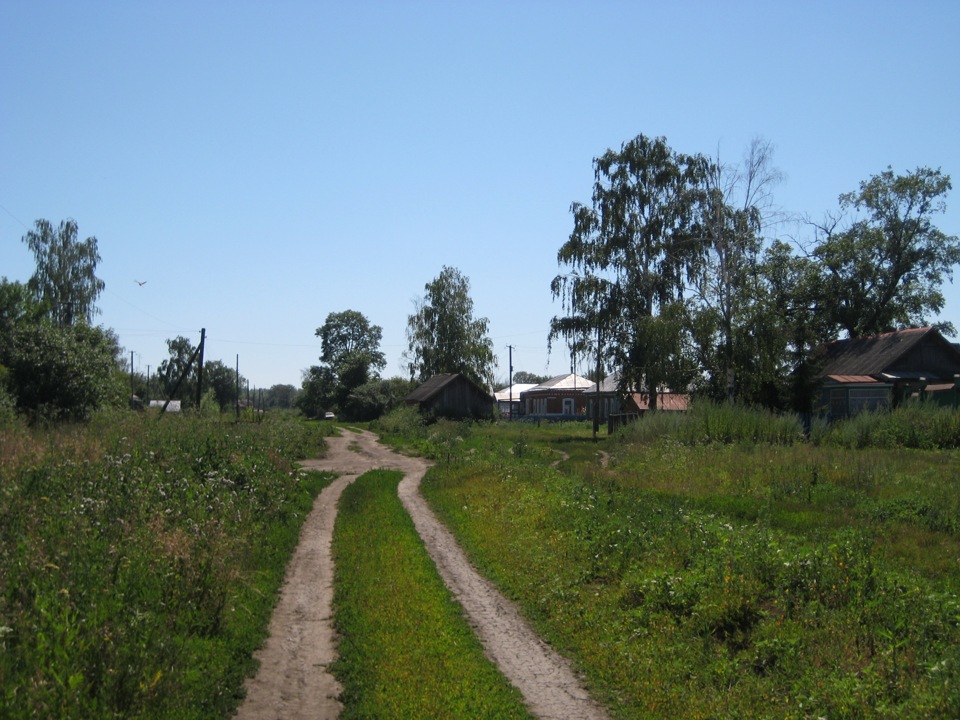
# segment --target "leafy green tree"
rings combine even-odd
[[[757,304],[763,302],[763,293],[760,287],[758,269],[764,229],[772,214],[772,189],[783,177],[772,165],[772,145],[756,137],[748,147],[741,162],[733,165],[721,162],[719,157],[711,163],[704,177],[706,203],[699,222],[704,244],[688,286],[691,303],[691,329],[699,363],[706,377],[709,394],[717,399],[739,397],[750,402],[757,402],[759,393],[756,336],[752,329],[758,323]]]
[[[335,374],[330,366],[322,366],[314,365],[303,372],[301,389],[295,405],[306,416],[312,418],[322,417],[325,412],[335,407],[337,384]]]
[[[951,188],[950,178],[938,169],[920,168],[905,175],[896,175],[889,169],[860,184],[859,191],[840,195],[841,214],[851,211],[859,214],[852,223],[841,227],[841,220],[832,219],[818,227],[820,241],[813,253],[821,268],[822,305],[836,325],[853,337],[880,333],[905,327],[927,325],[931,314],[939,313],[945,305],[941,287],[945,279],[952,280],[952,270],[960,261],[960,239],[955,235],[947,235],[934,225],[934,216],[946,212],[945,197]],[[949,335],[956,332],[951,323],[941,323],[937,326]]]
[[[123,403],[130,389],[118,361],[120,351],[115,336],[108,331],[82,323],[71,327],[58,327],[51,322],[23,324],[14,329],[12,347],[9,352],[9,383],[19,411],[33,418],[84,420],[96,409],[105,405]]]
[[[294,408],[296,403],[298,392],[297,388],[290,384],[277,384],[272,386],[267,390],[266,397],[266,406],[285,409]]]
[[[183,401],[186,406],[195,403],[197,383],[196,359],[191,367],[189,362],[194,356],[196,349],[186,337],[178,336],[166,341],[169,354],[169,358],[163,360],[157,370],[157,378],[163,398]],[[178,388],[177,382],[183,377]]]
[[[27,286],[18,282],[12,282],[3,277],[0,281],[0,365],[9,365],[9,354],[13,348],[13,334],[18,326],[38,324],[45,315],[43,306],[35,302]]]
[[[343,413],[350,393],[356,388],[379,376],[379,372],[386,364],[385,356],[379,348],[382,337],[382,327],[372,324],[362,313],[352,310],[329,313],[323,326],[317,329],[315,335],[321,339],[322,347],[320,361],[330,372],[326,379],[332,379],[330,403]]]
[[[228,366],[220,360],[213,360],[204,362],[203,383],[205,391],[212,391],[215,399],[220,408],[221,412],[235,407],[238,396],[238,380],[236,370]],[[244,382],[241,376],[239,385]]]
[[[706,158],[675,153],[662,138],[651,139],[642,134],[622,145],[619,151],[609,150],[594,161],[595,179],[591,207],[574,202],[571,207],[575,228],[558,252],[558,264],[567,270],[556,276],[550,285],[554,298],[562,298],[565,314],[551,319],[550,341],[563,336],[575,354],[592,351],[599,365],[606,364],[619,370],[622,386],[649,390],[655,406],[657,390],[665,383],[683,382],[689,364],[689,344],[671,336],[684,312],[684,286],[703,256],[702,234],[698,225],[705,206],[704,180],[710,166]]]
[[[78,225],[72,218],[61,222],[56,230],[47,219],[40,219],[35,222],[35,229],[28,232],[23,239],[35,257],[36,269],[27,286],[35,298],[45,306],[50,317],[58,327],[69,327],[80,321],[90,324],[97,313],[96,300],[106,285],[96,275],[96,269],[100,260],[96,237],[89,237],[82,242],[78,240]]]
[[[469,280],[455,268],[444,266],[439,276],[425,285],[425,295],[416,302],[415,313],[409,316],[407,330],[408,350],[403,353],[411,378],[423,381],[437,374],[450,373],[462,373],[483,387],[492,383],[495,360],[492,340],[488,337],[489,322],[487,318],[474,318]]]

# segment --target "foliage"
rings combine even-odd
[[[917,401],[905,404],[893,411],[863,412],[842,421],[835,423],[819,435],[818,443],[857,449],[870,447],[893,448],[900,447],[922,449],[960,449],[960,413],[954,408],[938,406],[934,403]]]
[[[748,444],[763,443],[787,445],[802,441],[804,437],[804,429],[800,418],[794,414],[781,414],[765,409],[701,400],[694,403],[689,411],[684,413],[666,412],[657,412],[646,415],[640,420],[623,427],[620,435],[632,441],[644,443],[665,439],[689,445],[717,443],[728,444]]]
[[[238,377],[235,369],[230,367],[218,360],[204,362],[203,382],[207,392],[212,391],[220,410],[223,411],[235,406],[238,399]]]
[[[724,164],[719,157],[711,163],[704,177],[705,207],[700,223],[704,244],[689,284],[691,335],[707,391],[715,399],[738,399],[742,402],[769,402],[771,385],[775,382],[779,367],[764,346],[777,341],[773,334],[778,329],[774,318],[766,317],[773,310],[763,301],[766,297],[759,272],[762,242],[772,210],[772,189],[783,177],[772,165],[772,145],[756,137],[751,143],[741,162],[736,165]]]
[[[333,543],[335,562],[335,621],[340,638],[339,657],[331,669],[343,685],[341,718],[529,718],[519,692],[507,683],[484,654],[483,650],[440,578],[396,492],[401,473],[377,470],[362,476],[345,489],[340,502]]]
[[[929,313],[939,313],[945,303],[940,288],[944,280],[952,280],[952,268],[960,262],[960,237],[946,235],[933,224],[933,215],[945,212],[945,196],[951,188],[950,178],[938,169],[920,168],[905,175],[896,175],[889,169],[860,184],[859,191],[840,195],[841,212],[853,210],[865,215],[839,230],[837,220],[819,227],[824,237],[813,252],[821,267],[823,307],[834,322],[852,337],[881,333],[905,327],[927,325]],[[940,326],[948,335],[956,332],[948,323]]]
[[[316,336],[321,338],[322,345],[320,378],[325,382],[323,408],[334,409],[349,418],[362,419],[353,417],[349,400],[351,393],[371,381],[378,379],[380,370],[386,365],[385,357],[379,348],[382,337],[382,327],[370,324],[364,314],[351,310],[329,314],[323,326],[316,330]]]
[[[321,418],[327,409],[333,408],[335,400],[335,377],[333,371],[330,367],[315,365],[303,371],[301,390],[296,401],[296,406],[307,418]]]
[[[59,328],[46,320],[35,324],[23,324],[16,328],[6,358],[9,370],[8,383],[19,410],[32,418],[81,420],[87,418],[95,409],[108,404],[123,404],[127,396],[118,362],[117,338],[107,330],[82,324]]]
[[[595,180],[591,208],[576,202],[571,206],[575,227],[558,252],[558,263],[570,270],[555,277],[550,287],[554,296],[563,298],[565,315],[552,318],[550,340],[563,336],[571,344],[574,355],[590,351],[598,360],[598,367],[606,363],[619,370],[623,387],[648,390],[655,396],[661,386],[684,387],[692,380],[681,318],[683,314],[683,290],[703,251],[697,224],[705,202],[703,183],[709,164],[703,157],[675,153],[662,138],[651,139],[641,135],[623,144],[619,151],[609,150],[594,161]]]
[[[545,375],[539,375],[526,371],[517,371],[513,373],[513,384],[539,384],[549,379],[549,377]]]
[[[426,295],[417,301],[415,313],[409,316],[407,329],[408,349],[404,354],[412,378],[422,382],[437,374],[450,373],[462,373],[482,387],[491,385],[495,358],[492,341],[488,336],[489,322],[487,318],[474,318],[469,280],[455,268],[444,266],[439,276],[425,285]]]
[[[166,399],[175,399],[183,401],[188,405],[196,401],[197,374],[195,365],[190,364],[195,361],[195,355],[198,349],[183,335],[166,341],[169,357],[163,360],[157,370],[157,379],[160,385],[162,396]]]
[[[263,639],[287,558],[297,542],[301,523],[328,476],[299,474],[293,460],[322,451],[318,427],[290,421],[235,425],[192,415],[164,416],[126,411],[95,415],[86,426],[61,425],[47,432],[11,424],[0,431],[0,714],[5,718],[59,717],[202,718],[229,716],[238,701],[245,675],[252,669],[252,652]]]
[[[272,386],[267,390],[265,403],[268,408],[277,408],[290,409],[295,407],[298,393],[297,388],[290,384],[277,384]]]
[[[481,570],[517,601],[545,637],[568,652],[614,716],[624,718],[771,717],[952,717],[960,713],[960,576],[955,559],[960,550],[959,457],[947,453],[874,449],[864,452],[806,444],[689,443],[678,419],[677,435],[644,436],[630,432],[593,444],[586,425],[539,429],[529,425],[478,426],[457,459],[436,465],[424,479],[423,492]],[[717,418],[712,407],[710,421],[733,427],[757,425],[754,419]],[[636,422],[636,427],[668,416],[662,412]]]
[[[386,414],[371,422],[370,428],[377,433],[382,441],[396,448],[410,448],[421,447],[427,436],[426,423],[425,419],[417,407],[399,405]]]
[[[40,219],[35,222],[35,229],[27,232],[23,239],[35,257],[36,268],[27,285],[35,300],[43,305],[54,324],[59,327],[69,327],[79,322],[90,324],[97,313],[96,301],[106,284],[95,275],[100,258],[95,237],[89,237],[82,242],[78,240],[78,225],[73,219],[62,221],[56,231],[48,220]]]
[[[408,380],[401,378],[372,380],[352,390],[344,406],[344,410],[347,417],[353,420],[362,421],[374,420],[389,412],[402,404],[405,398],[414,389],[415,384]]]

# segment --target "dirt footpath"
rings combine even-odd
[[[362,473],[379,468],[401,470],[405,475],[398,492],[442,578],[460,604],[490,658],[523,695],[532,714],[544,719],[585,720],[607,716],[591,699],[564,659],[538,638],[511,603],[473,569],[452,536],[436,518],[417,490],[428,465],[423,459],[402,456],[382,446],[373,433],[344,431],[341,437],[329,438],[329,451],[323,459],[305,461],[304,468],[339,472],[343,475],[321,493],[303,527],[300,542],[291,561],[269,629],[269,638],[256,655],[261,664],[258,674],[247,681],[247,697],[236,716],[241,720],[288,720],[337,718],[341,707],[336,698],[342,688],[326,670],[335,657],[336,639],[332,624],[333,566],[330,549],[338,499],[344,488]]]

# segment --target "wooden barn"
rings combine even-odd
[[[821,405],[833,419],[847,417],[862,411],[894,407],[909,397],[917,397],[956,407],[958,394],[957,381],[960,377],[960,349],[948,341],[933,327],[897,331],[873,336],[834,341],[824,347],[821,394]]]
[[[482,388],[464,375],[457,373],[435,375],[422,384],[406,397],[405,401],[408,406],[416,406],[425,415],[455,419],[471,418],[480,419],[492,419],[495,405],[495,398]]]

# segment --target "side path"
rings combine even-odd
[[[304,526],[301,540],[291,564],[270,629],[270,638],[257,655],[262,665],[259,674],[247,683],[248,695],[237,717],[243,720],[262,720],[310,718],[336,718],[340,708],[335,698],[341,689],[325,668],[335,657],[335,638],[332,625],[333,568],[330,550],[337,501],[344,488],[363,472],[377,468],[401,470],[405,475],[397,490],[441,576],[459,603],[488,654],[508,679],[521,691],[532,713],[546,720],[586,720],[607,718],[605,712],[593,702],[566,661],[538,638],[510,601],[475,571],[449,531],[439,522],[417,490],[429,464],[422,459],[399,455],[381,445],[373,433],[345,431],[341,437],[330,439],[326,458],[303,462],[305,468],[335,471],[345,474],[322,492]]]

